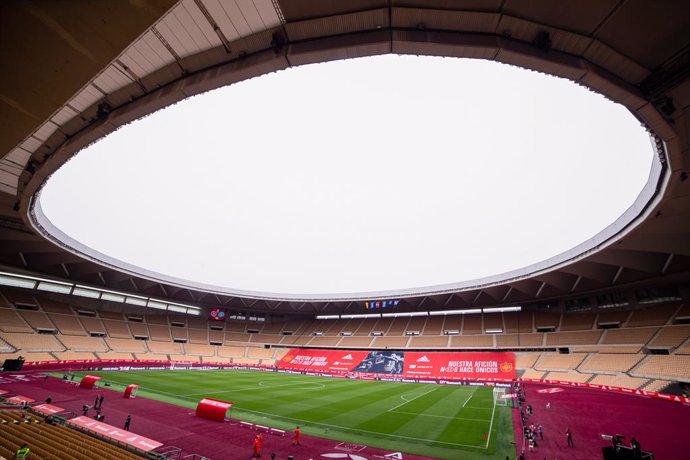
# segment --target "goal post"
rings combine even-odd
[[[502,406],[507,406],[508,402],[508,398],[506,398],[507,390],[505,387],[493,387],[493,400],[495,405]]]

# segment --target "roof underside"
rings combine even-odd
[[[127,273],[81,257],[50,242],[32,228],[28,216],[32,197],[48,176],[84,146],[128,122],[195,94],[286,67],[331,60],[390,53],[468,57],[499,61],[567,78],[623,104],[663,142],[669,176],[663,194],[641,215],[642,223],[610,244],[575,261],[533,275],[453,292],[433,292],[405,300],[405,309],[437,309],[509,304],[558,298],[637,285],[688,282],[690,278],[690,181],[685,180],[688,171],[690,82],[690,3],[681,0],[658,2],[604,0],[597,2],[554,2],[547,0],[380,1],[234,0],[202,0],[127,2],[115,0],[98,2],[1,2],[0,7],[0,56],[6,70],[0,79],[0,264],[7,270],[22,271],[190,303],[305,314],[347,311],[353,303],[250,298],[196,290]],[[290,107],[271,107],[271,113],[289,115]]]

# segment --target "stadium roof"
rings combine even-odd
[[[647,198],[631,210],[626,221],[615,224],[589,243],[590,248],[521,272],[468,285],[444,286],[424,292],[409,292],[402,308],[447,309],[545,300],[645,284],[687,283],[690,277],[690,183],[687,179],[690,84],[690,6],[682,0],[661,2],[617,1],[555,3],[548,1],[438,1],[416,2],[373,0],[334,2],[256,0],[239,3],[227,0],[154,1],[125,3],[113,0],[102,2],[3,2],[0,6],[0,51],[4,68],[0,89],[0,264],[3,271],[31,273],[67,281],[194,304],[306,314],[356,311],[362,308],[350,299],[270,298],[194,288],[119,269],[68,248],[44,235],[36,219],[32,200],[48,176],[83,147],[124,124],[194,94],[287,67],[330,60],[391,53],[466,57],[494,60],[567,78],[626,106],[656,136],[658,160],[655,179],[648,184]]]

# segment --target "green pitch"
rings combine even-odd
[[[444,459],[502,458],[514,456],[512,426],[509,407],[493,405],[492,388],[463,386],[398,383],[330,378],[243,370],[204,370],[90,372],[103,377],[99,384],[110,382],[117,390],[129,383],[141,384],[138,395],[194,409],[198,401],[205,396],[235,403],[230,416],[234,418],[288,430],[299,424],[303,433],[350,442]]]

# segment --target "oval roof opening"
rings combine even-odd
[[[75,250],[130,271],[176,284],[249,296],[327,298],[336,295],[424,293],[431,287],[456,285],[530,267],[583,244],[620,218],[635,202],[649,178],[653,152],[647,132],[625,108],[569,81],[506,65],[477,60],[389,55],[305,66],[269,74],[190,98],[128,125],[81,151],[49,179],[39,194],[39,224]]]

